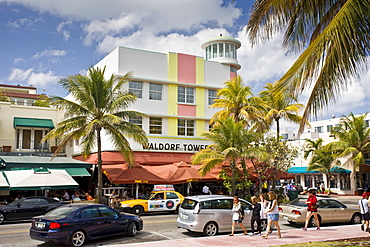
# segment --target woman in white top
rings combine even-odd
[[[247,235],[247,231],[243,224],[242,225],[242,220],[243,220],[239,212],[239,211],[241,208],[241,204],[237,196],[234,196],[233,200],[232,217],[232,231],[230,235],[229,233],[229,236],[233,236],[234,234],[236,223],[239,223],[240,227],[244,230],[244,235]]]
[[[278,223],[279,217],[278,205],[277,200],[277,196],[274,192],[270,191],[268,194],[270,201],[268,206],[265,212],[267,215],[268,223],[265,235],[261,236],[267,240],[269,232],[271,228],[272,222],[276,226],[278,233],[278,237],[276,238],[281,238],[281,234],[280,227]]]

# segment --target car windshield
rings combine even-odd
[[[72,212],[76,211],[77,209],[78,208],[70,207],[60,207],[51,211],[44,215],[54,217],[63,218],[70,214]]]
[[[294,199],[291,203],[288,203],[292,205],[306,207],[307,205],[305,202],[308,200],[305,198],[298,198]]]

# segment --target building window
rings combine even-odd
[[[45,140],[45,142],[41,142],[42,138],[49,132],[49,129],[36,129],[32,128],[28,129],[24,128],[17,128],[16,131],[16,148],[20,150],[33,150],[48,151],[48,144]]]
[[[369,120],[365,120],[365,127],[369,127],[370,125],[369,124]]]
[[[327,125],[327,132],[331,132],[332,128],[333,130],[333,125]]]
[[[192,120],[178,119],[178,135],[185,136],[194,136],[194,132],[195,126],[194,120]]]
[[[154,100],[162,100],[162,86],[163,85],[159,84],[150,83],[149,94],[149,99]]]
[[[217,58],[217,44],[213,44],[213,49],[212,54],[213,52],[212,58]]]
[[[208,104],[211,105],[216,102],[213,101],[216,99],[217,99],[217,91],[215,90],[208,90]]]
[[[142,82],[136,81],[130,81],[129,84],[129,92],[136,96],[138,98],[142,98]]]
[[[317,127],[315,127],[315,133],[323,133],[323,127],[321,126]]]
[[[149,133],[152,134],[162,134],[162,118],[152,117],[150,117],[149,122]]]
[[[187,87],[183,87],[179,86],[178,89],[178,102],[183,103],[194,103],[194,88]]]
[[[129,122],[138,126],[138,127],[142,128],[142,117],[140,116],[134,116],[136,117],[131,117],[129,118]]]

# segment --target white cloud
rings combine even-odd
[[[41,20],[41,18],[37,18],[34,20],[33,20],[26,18],[20,18],[22,19],[18,19],[12,22],[9,21],[7,25],[12,28],[17,29],[21,27],[26,26],[28,27],[33,25],[39,21]]]
[[[15,64],[26,61],[23,59],[25,58],[15,58],[13,63]]]
[[[32,58],[37,59],[43,57],[47,57],[56,56],[60,57],[61,56],[66,56],[67,54],[68,53],[64,50],[45,50],[40,53],[41,52],[37,52]]]
[[[59,23],[59,24],[55,30],[62,35],[65,41],[68,41],[70,37],[70,32],[66,30],[65,31],[66,26],[68,26],[72,25],[72,21],[65,21],[67,22],[63,22]]]
[[[11,74],[8,79],[9,81],[22,82],[26,82],[30,85],[32,85],[36,87],[41,86],[46,86],[48,85],[57,83],[61,78],[62,77],[54,75],[54,72],[50,71],[46,73],[40,72],[36,72],[31,68],[27,70],[23,70],[18,68],[12,70]]]

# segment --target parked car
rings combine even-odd
[[[344,204],[336,200],[329,197],[319,197],[318,195],[317,199],[318,213],[318,217],[321,223],[348,222],[355,224],[360,224],[362,219],[361,220],[361,215],[358,207],[351,207]],[[307,197],[299,197],[289,203],[285,204],[281,204],[279,207],[280,214],[280,218],[287,220],[291,224],[301,223],[301,224],[305,223],[306,213],[307,204],[305,204]],[[318,226],[313,216],[312,215],[309,222],[309,226]]]
[[[177,212],[179,206],[185,197],[180,193],[176,191],[170,191],[153,191],[144,197],[146,199],[127,200],[120,202],[120,205],[118,209],[120,211],[141,215],[145,212]]]
[[[68,202],[61,202],[49,197],[35,196],[31,197],[26,197],[12,202],[6,205],[0,205],[0,224],[4,223],[4,221],[8,221],[23,220],[32,219],[32,217],[45,214],[51,210],[61,206],[70,203]]]
[[[231,232],[232,218],[233,197],[220,195],[200,195],[198,196],[192,196],[186,197],[180,206],[177,221],[177,226],[192,232],[201,232],[207,236],[213,236],[222,232]],[[251,203],[243,199],[239,199],[244,210],[245,214],[243,222],[244,226],[248,228],[251,226],[250,221],[252,213]],[[266,220],[262,220],[262,230],[266,230]],[[237,224],[236,230],[241,230],[240,226]]]
[[[79,203],[77,204],[71,204],[60,207],[42,216],[34,217],[32,220],[32,224],[30,230],[30,236],[32,239],[54,243],[66,243],[72,246],[81,246],[86,242],[84,241],[117,235],[125,235],[133,237],[137,234],[137,231],[143,230],[143,220],[138,216],[121,213],[107,206],[98,204],[93,204]]]

